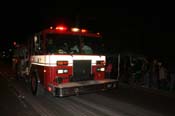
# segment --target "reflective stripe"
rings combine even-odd
[[[62,61],[65,60],[69,62],[68,66],[72,66],[73,64],[73,60],[90,60],[92,61],[92,65],[96,65],[96,61],[98,60],[102,60],[105,61],[105,56],[101,56],[89,55],[35,55],[37,56],[32,56],[31,59],[32,64],[34,64],[44,66],[56,66],[56,62],[58,61]]]

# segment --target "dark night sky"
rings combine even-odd
[[[26,36],[38,31],[51,25],[61,21],[61,22],[65,21],[70,22],[67,24],[77,23],[76,19],[79,19],[79,24],[87,27],[94,30],[102,32],[103,36],[108,39],[107,43],[113,43],[116,49],[121,50],[133,49],[134,50],[144,50],[148,52],[158,53],[162,53],[167,55],[168,51],[172,51],[173,47],[174,31],[175,31],[174,26],[175,26],[174,19],[174,8],[172,3],[144,2],[140,3],[131,1],[130,3],[126,1],[122,3],[116,2],[101,2],[93,3],[96,1],[80,2],[73,2],[69,3],[69,1],[62,2],[58,1],[38,1],[37,3],[31,0],[30,2],[24,1],[25,2],[17,1],[13,2],[7,1],[0,6],[0,12],[1,16],[0,25],[1,25],[0,44],[2,49],[6,44],[18,39],[22,42]]]

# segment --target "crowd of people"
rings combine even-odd
[[[163,60],[155,59],[157,58],[151,58],[153,59],[142,57],[144,58],[132,58],[132,61],[129,57],[128,60],[124,59],[121,59],[120,68],[120,73],[119,81],[130,85],[133,86],[138,86],[148,88],[165,90],[172,91],[172,92],[175,91],[175,70],[174,68],[169,66],[168,63]]]

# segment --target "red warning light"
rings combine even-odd
[[[98,35],[100,35],[99,31],[97,34]]]
[[[48,91],[51,92],[52,90],[52,88],[50,87],[48,87]]]
[[[85,29],[81,29],[82,34],[83,33],[87,32],[87,30]]]
[[[13,45],[16,46],[16,42],[14,40]]]
[[[58,26],[57,25],[56,30],[65,31],[67,30],[67,27],[63,26]]]
[[[50,29],[53,29],[52,25],[51,27],[50,25]]]

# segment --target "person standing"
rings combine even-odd
[[[142,71],[143,85],[144,87],[148,88],[149,86],[150,72],[150,65],[149,61],[145,58],[142,66]]]
[[[112,67],[112,63],[110,59],[109,61],[106,68],[106,78],[111,78]]]
[[[169,89],[172,93],[174,91],[175,87],[175,72],[170,72],[170,85]]]
[[[160,62],[158,63],[159,67],[159,81],[160,83],[159,88],[162,89],[166,89],[167,73],[165,66],[163,66],[162,62]]]
[[[159,71],[158,60],[156,59],[154,59],[151,66],[151,74],[149,83],[151,84],[149,84],[150,86],[148,87],[153,88],[157,88],[155,89],[159,88]]]

